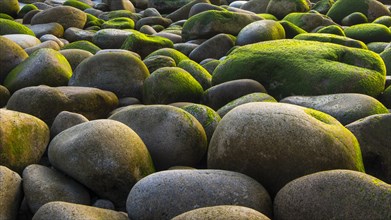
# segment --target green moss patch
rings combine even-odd
[[[8,19],[4,19],[0,18],[0,35],[13,34],[27,34],[33,36],[35,36],[34,32],[32,30],[25,26],[19,23]]]

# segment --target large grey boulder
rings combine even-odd
[[[116,206],[120,208],[124,207],[127,194],[135,183],[144,177],[154,172],[154,167],[148,151],[140,137],[131,129],[123,124],[113,120],[101,119],[80,124],[66,130],[55,137],[51,142],[48,148],[48,152],[49,160],[54,167],[75,179],[93,191],[99,196],[113,201]]]
[[[146,177],[137,183],[130,192],[127,201],[127,211],[130,219],[170,219],[182,213],[198,208],[219,205],[238,205],[248,207],[256,210],[266,215],[271,216],[271,200],[269,195],[263,186],[248,176],[235,172],[219,170],[170,170],[156,173]]]
[[[273,197],[285,184],[297,178],[312,173],[324,170],[337,169],[347,169],[364,171],[359,145],[354,135],[331,116],[315,110],[288,104],[265,102],[256,102],[239,106],[227,113],[222,119],[216,129],[209,144],[208,155],[208,168],[231,170],[246,174],[260,182]]]

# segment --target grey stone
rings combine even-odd
[[[197,62],[199,62],[205,59],[210,58],[220,59],[221,57],[225,56],[230,49],[234,46],[235,46],[235,42],[236,38],[234,36],[227,34],[219,34],[207,40],[200,45],[196,48],[189,54],[189,58]]]
[[[243,104],[232,110],[223,117],[215,131],[210,142],[208,152],[208,168],[231,170],[246,174],[260,182],[273,197],[286,183],[302,176],[320,171],[334,169],[347,169],[364,171],[359,144],[354,135],[331,116],[315,110],[289,104],[262,102]]]
[[[124,124],[111,120],[103,119],[83,123],[70,128],[59,134],[52,140],[48,148],[48,154],[50,162],[54,167],[75,179],[90,189],[100,197],[111,200],[120,209],[124,207],[127,194],[136,182],[148,175],[154,172],[154,167],[148,151],[145,145],[141,139],[134,131]]]
[[[259,21],[253,22],[243,28],[239,33],[236,40],[236,44],[239,45],[245,45],[259,42],[263,41],[274,40],[285,39],[285,32],[284,28],[281,24],[276,21],[270,20],[263,20]]]
[[[43,35],[38,39],[42,42],[48,41],[52,40],[50,41],[55,41],[60,47],[61,49],[64,45],[63,40],[62,42],[59,38],[52,34],[45,34]]]
[[[349,124],[345,126],[354,134],[359,142],[363,158],[365,168],[367,173],[388,183],[391,183],[391,143],[390,139],[391,135],[391,114],[390,113],[386,114],[378,114],[370,116],[364,118]]]
[[[72,69],[74,71],[79,64],[84,60],[88,58],[93,56],[93,54],[92,53],[85,50],[79,49],[64,49],[66,50],[61,50],[60,53],[66,58]]]
[[[298,105],[318,110],[328,114],[335,118],[344,125],[345,125],[360,119],[371,115],[378,114],[388,113],[387,109],[384,105],[374,98],[363,94],[349,93],[342,93],[340,94],[336,94],[317,96],[293,96],[282,99],[280,102]]]
[[[170,219],[182,213],[198,208],[219,205],[238,205],[251,208],[263,213],[271,217],[271,200],[269,195],[263,186],[248,176],[235,172],[219,170],[171,170],[156,173],[148,176],[138,182],[132,189],[129,194],[127,201],[127,211],[130,219]]]
[[[87,14],[82,11],[74,7],[68,6],[59,6],[57,7],[49,8],[38,13],[31,19],[31,23],[32,25],[37,24],[43,24],[47,23],[56,22],[63,26],[65,30],[70,27],[72,27],[83,28],[87,20]],[[68,16],[63,16],[66,15]]]
[[[15,172],[4,166],[0,166],[0,186],[1,184],[0,191],[0,219],[13,220],[17,219],[17,215],[20,203],[21,203],[23,194],[22,187],[22,178]]]
[[[189,113],[179,108],[171,106],[155,105],[149,106],[128,106],[108,118],[114,120],[124,123],[136,132],[144,142],[148,149],[155,165],[158,170],[168,169],[169,167],[178,165],[189,166],[194,166],[199,162],[206,152],[207,146],[207,141],[205,132],[200,122]]]
[[[19,64],[27,58],[28,58],[28,54],[16,43],[9,39],[2,36],[0,36],[0,51],[8,51],[5,53],[3,52],[0,57],[0,84],[2,84],[8,73]]]
[[[40,24],[31,25],[30,28],[33,31],[37,38],[39,38],[44,35],[47,34],[51,34],[57,37],[62,37],[64,34],[64,29],[62,25],[58,23],[54,22],[50,23]]]
[[[387,219],[391,218],[391,186],[378,179],[364,173],[347,170],[330,170],[316,173],[299,178],[289,183],[279,191],[274,201],[274,219],[278,220],[287,219]]]
[[[86,40],[92,42],[93,37],[95,36],[96,32],[91,30],[84,30],[79,28],[73,27],[69,27],[71,28],[66,29],[64,33],[64,38],[70,42],[72,42],[82,40]]]
[[[25,168],[23,172],[23,187],[25,195],[26,200],[31,211],[35,213],[40,207],[49,202],[56,201],[60,201],[81,204],[90,205],[90,197],[89,193],[86,188],[72,179],[53,169],[41,165],[33,164]]]
[[[160,68],[165,67],[176,67],[176,64],[174,59],[168,56],[160,55],[156,55],[158,56],[154,56],[144,59],[143,61],[145,65],[146,65],[150,73],[151,73]]]
[[[25,34],[8,34],[2,36],[11,40],[17,44],[23,49],[35,46],[41,43],[41,41],[37,38],[33,36]]]
[[[193,0],[171,13],[166,16],[168,18],[175,22],[176,21],[187,19],[190,17],[189,13],[191,9],[195,4],[202,3],[211,3],[207,0]]]
[[[32,220],[43,220],[64,219],[99,219],[122,220],[128,220],[128,218],[125,214],[116,211],[89,206],[83,205],[56,201],[58,202],[51,202],[46,204],[40,208],[34,216]]]
[[[25,50],[27,54],[31,55],[35,52],[39,50],[44,48],[49,49],[56,50],[54,51],[59,51],[60,49],[60,47],[57,42],[50,40],[41,43],[33,47],[27,48]]]
[[[66,111],[62,111],[56,116],[50,129],[51,137],[53,138],[58,134],[67,129],[76,125],[89,121],[87,118],[80,114],[72,112]]]
[[[132,33],[131,31],[116,29],[104,29],[97,31],[93,37],[92,42],[102,49],[117,49],[121,48],[121,47],[124,42]]]
[[[9,90],[5,87],[1,85],[0,86],[0,108],[1,108],[5,107],[11,95],[10,94]]]

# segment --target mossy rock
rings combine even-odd
[[[382,24],[388,27],[391,27],[391,16],[382,16],[378,18],[373,21],[373,23]]]
[[[312,10],[316,11],[322,14],[327,14],[327,13],[331,7],[335,2],[335,0],[320,0],[316,2],[314,2],[315,4],[311,7],[311,11]]]
[[[135,13],[130,12],[132,11],[126,10],[113,10],[115,11],[105,12],[98,16],[99,19],[102,19],[106,21],[110,20],[115,18],[124,17],[130,18],[135,21],[135,22],[141,18],[140,16]]]
[[[291,39],[295,37],[296,35],[306,33],[308,32],[304,30],[291,22],[284,20],[280,20],[282,21],[278,21],[283,27],[285,31],[285,34],[287,39]]]
[[[177,50],[170,48],[163,48],[158,50],[157,50],[153,52],[146,57],[147,58],[158,55],[162,55],[170,57],[174,59],[177,65],[182,61],[184,60],[188,60],[189,58],[185,55]]]
[[[353,12],[345,17],[341,20],[341,24],[345,26],[350,26],[358,24],[367,23],[368,23],[368,19],[367,19],[366,15],[360,12]]]
[[[391,31],[388,27],[381,24],[371,23],[365,23],[367,24],[362,24],[354,25],[350,27],[348,27],[344,30],[347,37],[353,38],[365,42],[363,43],[378,42],[384,42],[391,41]]]
[[[4,13],[0,13],[0,19],[4,19],[13,20],[15,19],[13,17],[9,15]]]
[[[8,88],[11,93],[16,92],[15,91],[25,87],[42,85],[55,86],[63,86],[67,85],[70,78],[72,74],[72,69],[70,65],[64,56],[60,53],[52,49],[47,48],[43,48],[38,50],[32,54],[23,62],[14,68],[7,76],[4,81],[4,85]]]
[[[339,26],[337,25],[330,25],[319,29],[317,32],[318,33],[335,34],[333,35],[345,36],[344,30]]]
[[[12,20],[0,18],[0,35],[15,34],[27,34],[33,36],[35,36],[34,32],[30,29],[22,24],[19,23]]]
[[[33,10],[38,10],[38,9],[35,5],[31,4],[28,4],[24,5],[18,13],[17,16],[19,18],[23,18],[25,14],[26,15],[29,12]]]
[[[196,39],[207,39],[221,33],[231,34],[236,36],[242,28],[251,23],[258,20],[263,20],[260,16],[250,14],[238,13],[226,11],[208,10],[210,11],[205,11],[190,17],[183,26],[182,33],[182,37],[184,41]]]
[[[5,107],[11,95],[8,89],[5,87],[1,85],[0,86],[0,108],[1,108]]]
[[[236,49],[228,55],[214,71],[212,79],[212,84],[214,85],[237,79],[254,79],[261,83],[272,96],[277,99],[293,95],[319,95],[337,93],[360,93],[372,96],[376,96],[380,94],[384,88],[386,71],[384,63],[379,55],[371,51],[348,47],[335,44],[311,41],[289,40],[277,40],[243,46]]]
[[[191,102],[198,103],[202,97],[203,91],[202,86],[192,77],[190,73],[180,68],[176,67],[164,67],[155,71],[144,81],[143,88],[143,102],[146,104],[167,104],[175,102]]]
[[[212,77],[206,69],[196,62],[192,60],[188,59],[189,60],[184,60],[180,62],[179,63],[177,66],[185,70],[191,74],[200,84],[203,88],[205,90],[211,87],[211,81]]]
[[[266,13],[269,13],[280,19],[284,18],[287,15],[294,12],[306,12],[310,10],[310,6],[308,1],[304,0],[270,0],[268,5],[266,9]]]
[[[9,15],[13,17],[16,17],[17,14],[20,9],[18,0],[4,0],[0,1],[0,13],[8,14]]]
[[[391,85],[387,87],[382,94],[380,98],[380,100],[383,104],[384,105],[389,109],[391,109]]]
[[[94,16],[95,15],[87,14],[87,21],[85,26],[83,27],[86,28],[96,26],[98,26],[100,28],[101,26],[105,21]]]
[[[28,54],[17,44],[13,41],[5,37],[1,36],[0,37],[0,51],[2,51],[2,53],[0,57],[0,84],[2,84],[4,80],[10,71],[26,59],[28,58]]]
[[[81,41],[76,41],[68,44],[66,45],[62,48],[63,50],[68,49],[80,49],[85,50],[92,53],[92,54],[96,54],[97,52],[101,50],[99,47],[92,43],[88,41],[84,40],[79,40]]]
[[[147,57],[147,56],[153,52],[163,48],[172,48],[174,43],[170,40],[166,38],[158,36],[147,35],[137,31],[133,31],[133,34],[129,35],[124,42],[121,47],[121,49],[129,50],[137,53],[143,58]]]
[[[256,21],[246,26],[241,30],[237,36],[236,41],[236,45],[245,45],[258,42],[272,40],[285,39],[285,30],[283,26],[279,23],[275,21],[271,20],[263,20],[259,21]]]
[[[92,8],[91,6],[81,1],[77,0],[67,0],[62,4],[65,6],[69,6],[74,7],[83,11],[86,9],[91,8]]]
[[[382,58],[385,64],[387,70],[387,74],[385,75],[391,75],[391,47],[388,48],[381,53],[380,52],[380,57]]]
[[[151,73],[160,68],[165,67],[176,67],[176,63],[174,59],[170,57],[162,55],[157,55],[150,57],[143,60],[144,63],[147,67],[150,73]]]
[[[101,25],[102,28],[106,28],[123,29],[134,29],[135,25],[135,23],[132,19],[124,17],[117,17],[119,18],[114,18],[109,20],[105,22]]]
[[[55,7],[49,8],[39,12],[32,17],[31,22],[32,25],[37,24],[42,24],[47,23],[56,22],[60,24],[64,27],[64,31],[65,30],[70,27],[75,27],[81,29],[85,26],[87,20],[87,16],[85,12],[79,9],[69,6],[59,6]]]
[[[50,134],[48,126],[41,120],[31,115],[15,111],[0,109],[0,125],[1,144],[0,153],[0,165],[5,166],[14,171],[21,173],[27,165],[38,163],[44,153],[50,138]]]
[[[341,23],[343,18],[344,18],[350,14],[356,12],[360,12],[367,16],[368,20],[371,22],[377,18],[381,16],[387,15],[391,15],[390,10],[384,5],[376,0],[338,0],[331,7],[327,14],[332,20],[338,23]]]
[[[366,45],[362,42],[361,41],[346,37],[332,34],[318,33],[307,33],[298,35],[294,38],[292,39],[301,40],[316,41],[321,42],[325,42],[337,44],[350,47],[365,49],[368,49]]]
[[[230,102],[225,105],[217,110],[217,113],[222,117],[223,117],[230,111],[236,107],[247,103],[254,102],[277,102],[273,97],[265,93],[259,93],[253,93],[246,95],[245,95]]]
[[[259,16],[266,20],[271,20],[278,21],[278,20],[274,15],[267,13],[261,13],[257,15]]]
[[[308,32],[310,32],[319,27],[324,26],[334,25],[337,23],[335,23],[329,18],[319,13],[315,12],[309,12],[305,13],[291,13],[284,17],[283,20],[288,21],[303,29]]]

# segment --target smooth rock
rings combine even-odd
[[[4,79],[5,79],[9,72],[27,58],[28,58],[28,54],[16,43],[9,39],[2,36],[0,36],[0,51],[3,51],[1,54],[0,59],[0,84],[2,84]]]
[[[144,59],[143,61],[144,63],[147,67],[150,73],[151,73],[160,68],[165,67],[176,67],[176,63],[174,59],[168,56],[161,55],[157,55]]]
[[[387,75],[391,76],[391,47],[388,46],[381,54],[380,52],[380,55],[384,62],[386,66],[387,71],[386,75]]]
[[[306,12],[310,10],[310,8],[309,1],[305,0],[270,0],[268,5],[266,8],[266,13],[272,14],[273,15],[279,19],[281,19],[287,15],[294,12]]]
[[[41,120],[31,115],[10,110],[0,109],[0,125],[1,144],[0,155],[0,165],[7,167],[16,172],[21,173],[25,167],[31,164],[38,163],[44,153],[49,142],[50,135],[48,126]]]
[[[34,213],[43,205],[49,202],[56,201],[60,201],[80,204],[89,205],[90,203],[90,197],[89,193],[86,188],[72,179],[57,171],[41,165],[33,164],[25,168],[23,172],[23,186],[25,197],[29,206],[30,210]]]
[[[34,32],[32,30],[25,26],[24,25],[12,20],[0,18],[0,35],[15,34],[24,34],[28,35],[35,36]]]
[[[264,102],[258,102],[241,105],[232,110],[223,117],[215,131],[210,142],[208,152],[208,169],[222,169],[240,172],[252,177],[261,183],[269,192],[273,196],[288,182],[305,175],[325,170],[336,169],[347,169],[364,171],[362,159],[358,141],[352,133],[341,125],[336,119],[324,113],[314,110],[289,104]]]
[[[9,15],[13,17],[16,17],[17,13],[19,12],[20,8],[18,1],[19,0],[4,0],[0,2],[0,13],[4,13]]]
[[[44,10],[38,13],[31,19],[31,23],[32,25],[37,24],[42,24],[47,23],[56,22],[62,25],[64,29],[65,30],[70,27],[74,27],[82,29],[84,26],[87,20],[87,14],[82,11],[76,8],[69,6],[57,6],[59,7],[55,7]]]
[[[331,170],[308,175],[295,180],[284,186],[277,195],[274,201],[274,218],[278,220],[287,219],[387,219],[391,218],[391,208],[389,205],[391,202],[391,186],[369,175],[359,172],[347,170]]]
[[[311,32],[317,28],[325,26],[336,25],[336,23],[328,17],[319,13],[309,12],[305,13],[291,13],[284,17],[282,21],[288,21],[292,23],[302,29],[308,32]]]
[[[66,58],[72,69],[74,71],[79,64],[86,59],[93,56],[93,54],[92,53],[85,50],[77,49],[64,49],[66,50],[61,50],[60,53]]]
[[[227,34],[221,33],[223,34],[218,34],[207,40],[197,47],[189,54],[189,58],[197,62],[200,62],[205,59],[210,58],[219,59],[227,54],[228,51],[234,46],[235,46],[235,42],[236,38],[234,36]]]
[[[31,25],[30,28],[33,31],[37,38],[39,38],[44,35],[47,34],[51,34],[57,37],[62,37],[64,34],[64,29],[62,25],[58,23],[53,22],[51,23],[39,24]]]
[[[91,42],[96,33],[95,31],[87,30],[80,29],[75,27],[71,27],[67,29],[66,30],[64,33],[64,39],[68,40],[70,42],[78,41],[83,40],[89,41]]]
[[[89,121],[87,118],[80,114],[72,112],[66,111],[61,111],[56,117],[53,122],[50,129],[51,137],[53,138],[58,134],[67,129],[76,125]]]
[[[116,211],[89,206],[57,201],[58,202],[51,202],[46,204],[40,208],[34,216],[32,220],[43,220],[64,219],[99,219],[122,220],[128,220],[128,218],[125,214]]]
[[[25,50],[27,54],[31,55],[35,52],[41,49],[51,49],[57,51],[59,51],[61,49],[57,42],[50,40],[51,41],[46,41],[39,44],[33,47],[26,48]]]
[[[362,119],[346,125],[346,128],[350,130],[356,137],[359,142],[362,153],[365,168],[367,173],[388,183],[391,183],[391,144],[390,140],[391,134],[391,114],[390,113],[386,114],[379,114],[366,117]]]
[[[11,40],[17,44],[24,49],[35,46],[41,43],[41,41],[37,38],[34,36],[29,35],[25,34],[6,34],[8,35],[3,35],[3,37],[7,38],[10,40]]]
[[[199,82],[203,89],[205,90],[211,87],[211,81],[212,77],[206,69],[196,62],[190,59],[186,60],[182,60],[184,61],[179,62],[177,66],[185,70],[190,73],[193,77],[195,79]]]
[[[0,186],[1,184],[0,191],[0,208],[1,210],[0,215],[0,219],[14,220],[17,219],[17,215],[20,204],[22,200],[23,195],[22,184],[22,179],[19,174],[15,172],[4,166],[0,166]]]
[[[103,49],[120,49],[123,44],[128,37],[134,33],[126,30],[112,29],[104,29],[102,30],[97,31],[93,37],[92,42],[98,46]]]
[[[136,132],[144,142],[148,149],[155,165],[158,170],[168,169],[169,167],[178,165],[189,166],[194,166],[199,162],[206,152],[207,146],[207,141],[205,132],[201,124],[189,113],[179,108],[170,106],[156,105],[148,106],[134,106],[126,107],[108,118],[114,120],[124,123]]]
[[[5,107],[11,95],[7,88],[1,85],[0,86],[0,108],[1,108]]]
[[[126,198],[128,193],[135,183],[146,176],[154,172],[154,167],[148,151],[145,145],[138,135],[133,130],[121,123],[111,120],[103,119],[83,123],[70,128],[57,135],[51,142],[48,148],[48,154],[50,162],[54,167],[75,179],[90,189],[99,196],[113,201],[116,206],[120,208],[124,207]]]
[[[245,45],[259,42],[264,41],[272,40],[285,39],[285,32],[284,28],[281,24],[276,21],[270,20],[263,20],[259,21],[253,22],[243,28],[239,33],[236,40],[236,44],[239,45]]]
[[[269,195],[262,185],[245,175],[235,172],[219,170],[171,170],[156,173],[146,177],[137,183],[130,192],[127,201],[127,211],[130,219],[170,219],[182,213],[198,208],[219,205],[238,205],[251,208],[263,213],[271,217],[271,201]]]

